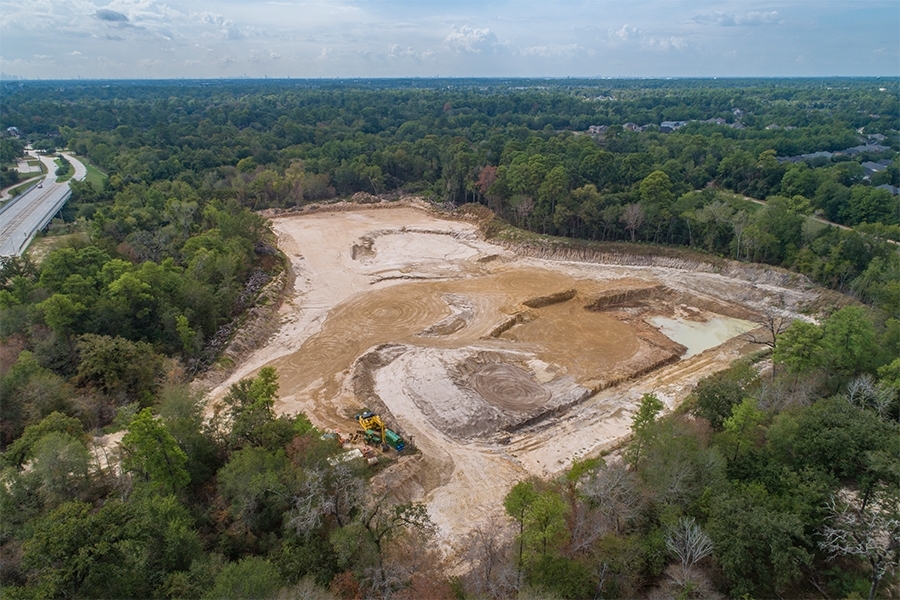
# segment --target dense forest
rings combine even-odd
[[[49,233],[67,241],[42,259],[10,258],[0,264],[0,518],[0,580],[4,597],[334,598],[687,597],[886,597],[896,593],[900,540],[900,195],[900,106],[897,79],[723,80],[409,80],[390,81],[5,82],[0,115],[0,156],[6,185],[26,142],[47,152],[66,147],[107,173],[103,182],[72,182],[73,195]],[[361,193],[393,198],[413,193],[449,210],[470,202],[490,208],[501,230],[655,248],[661,245],[788,268],[840,293],[844,307],[819,307],[816,322],[768,322],[767,352],[701,382],[683,408],[663,416],[658,398],[646,395],[634,419],[630,441],[614,455],[577,463],[559,481],[527,480],[513,487],[503,504],[510,522],[472,535],[465,575],[453,575],[433,544],[434,527],[420,504],[397,504],[370,482],[372,472],[363,465],[332,460],[340,446],[301,415],[275,415],[278,380],[271,368],[234,385],[212,419],[204,397],[189,390],[190,378],[216,364],[223,346],[251,308],[273,301],[265,286],[286,268],[260,210],[326,203]],[[93,436],[123,430],[120,461],[110,460]]]

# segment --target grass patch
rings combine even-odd
[[[69,245],[76,242],[90,242],[89,236],[83,232],[76,232],[68,234],[55,236],[41,235],[35,237],[27,248],[27,253],[38,265],[52,251]]]
[[[29,187],[37,183],[40,176],[36,175],[37,176],[31,178],[11,189],[9,192],[12,197],[14,197],[22,193]]]
[[[87,171],[85,180],[92,185],[97,191],[103,191],[104,183],[108,176],[97,167],[88,161],[86,158],[79,156],[78,158],[85,166]]]
[[[75,172],[74,168],[71,164],[67,162],[63,162],[58,158],[54,161],[58,168],[57,173],[59,169],[66,169],[65,173],[61,175],[57,176],[56,183],[62,183],[68,181],[73,176]]]

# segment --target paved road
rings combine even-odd
[[[38,156],[47,168],[49,175],[44,179],[40,188],[36,186],[26,193],[11,200],[0,208],[0,256],[20,255],[37,232],[47,225],[69,197],[70,193],[69,183],[56,183],[54,173],[57,167],[52,157]],[[68,154],[64,154],[76,169],[73,179],[82,180],[86,175],[85,165]]]

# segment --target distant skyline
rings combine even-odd
[[[112,2],[40,0],[20,1],[0,0],[0,72],[25,79],[291,77],[733,77],[900,76],[900,3],[896,0],[798,0],[771,2],[748,0],[563,1],[559,0],[346,0],[310,1],[198,0],[194,1],[116,0]]]

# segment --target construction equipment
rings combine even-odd
[[[369,411],[365,411],[356,415],[356,419],[363,431],[366,440],[371,443],[380,443],[385,451],[389,445],[399,452],[404,449],[405,443],[399,435],[386,427],[380,416]]]

